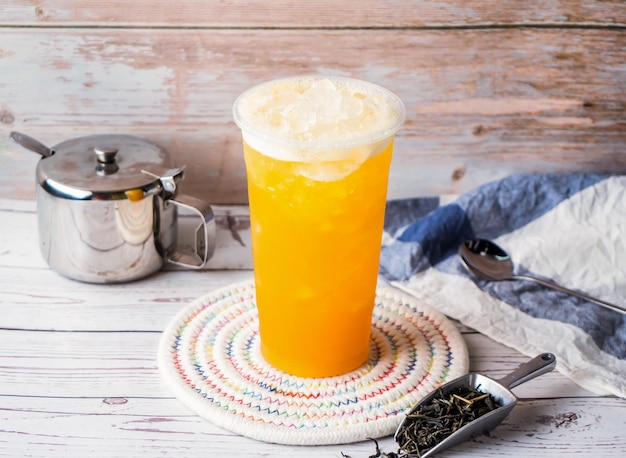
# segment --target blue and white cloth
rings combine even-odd
[[[621,306],[626,306],[626,177],[583,174],[522,174],[486,184],[455,199],[421,198],[388,201],[381,259],[381,275],[392,284],[412,294],[447,315],[502,343],[530,356],[543,352],[553,352],[557,357],[559,370],[584,388],[599,394],[611,394],[626,398],[626,315],[528,281],[486,281],[469,274],[463,266],[457,253],[463,240],[477,238],[493,240],[510,254],[517,273],[537,276]]]

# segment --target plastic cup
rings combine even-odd
[[[262,356],[274,367],[290,374],[303,377],[326,377],[348,373],[366,363],[369,357],[372,315],[375,299],[389,169],[395,134],[404,121],[405,111],[401,99],[380,86],[354,79],[318,76],[302,76],[267,82],[249,89],[236,100],[233,110],[235,121],[242,131],[249,195],[254,273]]]

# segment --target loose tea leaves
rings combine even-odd
[[[480,391],[480,386],[474,388],[468,385],[461,385],[445,396],[441,392],[428,403],[420,406],[413,412],[408,414],[403,424],[397,432],[395,437],[400,449],[395,452],[382,453],[376,440],[371,438],[375,445],[375,454],[368,458],[395,458],[420,457],[462,427],[474,420],[496,409],[501,406],[490,394]],[[342,458],[352,458],[342,452]]]
[[[369,437],[369,440],[373,441],[375,445],[375,454],[369,456],[368,458],[402,458],[406,456],[405,454],[400,454],[393,452],[385,453],[387,452],[382,452],[380,448],[377,440]],[[341,456],[344,458],[353,458],[349,455],[346,455],[345,453],[341,452]]]
[[[399,430],[396,436],[396,440],[400,447],[399,453],[419,457],[438,444],[460,428],[474,420],[500,407],[499,403],[489,394],[480,391],[480,386],[474,388],[468,385],[464,385],[457,388],[445,397],[440,391],[439,396],[432,399],[430,403],[420,406],[412,413],[408,415],[403,425]]]

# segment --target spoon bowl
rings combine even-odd
[[[483,239],[466,240],[459,248],[459,254],[464,265],[471,273],[481,278],[492,281],[517,280],[524,280],[533,281],[542,285],[580,298],[588,301],[596,303],[606,308],[626,314],[626,308],[619,305],[616,305],[575,290],[568,289],[550,281],[528,275],[515,275],[513,263],[508,253],[495,243],[491,241]]]
[[[429,394],[410,410],[405,418],[396,431],[394,439],[403,451],[408,454],[404,455],[409,458],[425,458],[459,444],[493,429],[505,419],[516,405],[517,399],[510,389],[532,379],[550,371],[556,366],[556,357],[550,353],[543,353],[524,364],[502,379],[495,380],[478,373],[469,373],[445,384]],[[423,406],[430,404],[436,398],[447,398],[459,388],[464,386],[468,386],[489,395],[499,404],[497,408],[471,421],[455,431],[436,445],[426,451],[406,450],[406,430],[411,421],[411,416],[419,412]]]
[[[493,242],[481,239],[475,239],[464,242],[459,249],[459,253],[466,266],[470,267],[473,273],[491,280],[498,281],[511,279],[513,272],[513,264],[511,259],[507,252]]]

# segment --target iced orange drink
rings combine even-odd
[[[262,354],[271,365],[290,374],[306,377],[322,377],[338,375],[354,370],[367,361],[369,355],[371,323],[375,297],[388,178],[394,136],[404,120],[404,107],[398,97],[381,87],[358,80],[332,77],[307,76],[273,81],[252,88],[238,98],[234,106],[234,117],[242,131],[247,175],[251,222],[253,260]]]

